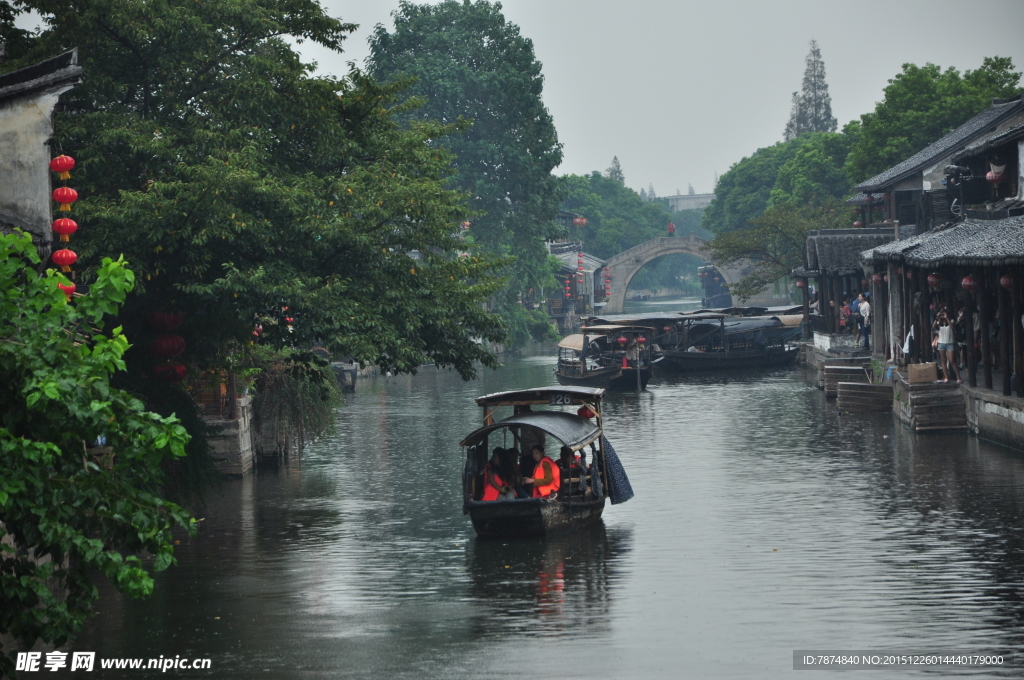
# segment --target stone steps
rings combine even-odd
[[[841,411],[848,412],[884,412],[892,409],[893,390],[891,385],[879,385],[857,382],[841,382],[837,384],[838,405]]]

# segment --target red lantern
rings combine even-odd
[[[583,405],[577,412],[577,415],[585,419],[589,419],[595,416],[597,413],[590,409],[587,405]]]
[[[628,339],[624,336],[620,336],[617,340],[618,344],[625,345],[628,341]]]
[[[165,333],[160,335],[150,343],[150,351],[156,356],[163,359],[169,359],[179,355],[185,350],[185,340],[180,335],[169,333]]]
[[[872,277],[872,282],[878,284],[882,283],[883,281],[883,275],[879,273],[875,273]]]
[[[1002,173],[997,173],[990,171],[986,174],[986,180],[992,184],[996,184],[1002,182],[1003,177]]]
[[[807,285],[806,280],[802,279],[798,279],[795,284],[797,288],[803,289],[807,287]]]
[[[285,317],[285,322],[289,324],[293,323],[294,319],[291,317]]]
[[[71,156],[61,155],[52,159],[49,166],[52,171],[58,173],[60,179],[65,180],[70,178],[70,170],[74,168],[75,164],[75,161]]]
[[[74,264],[77,260],[77,254],[69,249],[62,249],[54,252],[51,256],[54,263],[58,265],[63,272],[71,272],[70,265]]]
[[[974,292],[978,290],[979,286],[979,282],[971,275],[969,275],[962,280],[961,285],[964,290],[970,292]]]
[[[663,327],[663,330],[666,332],[671,332],[672,330],[672,326],[669,326],[667,325]]]
[[[147,317],[148,322],[153,329],[159,332],[169,332],[180,326],[184,318],[184,314],[176,310],[170,311],[161,311],[150,313]]]
[[[59,241],[69,241],[69,235],[77,231],[78,225],[74,220],[67,218],[59,218],[53,222],[52,227],[54,232],[60,235]]]
[[[861,287],[863,288],[867,288],[869,283],[867,279],[863,278],[861,281]]]
[[[78,199],[77,191],[68,187],[59,187],[53,191],[52,196],[54,200],[60,204],[59,211],[70,211],[71,207],[70,204],[74,202]]]
[[[567,298],[571,298],[571,294],[567,292],[565,294],[566,299]]]
[[[1000,285],[1004,288],[1008,290],[1012,290],[1014,284],[1014,280],[1011,274],[1005,274],[1000,279]]]
[[[154,367],[153,371],[159,377],[170,383],[176,383],[184,380],[187,375],[187,368],[183,365],[177,362],[168,364],[161,364]]]
[[[858,228],[862,227],[862,222],[858,220],[853,223],[854,228]]]
[[[646,342],[648,340],[642,335],[636,339],[638,344],[642,344]]]
[[[941,285],[942,279],[938,274],[934,273],[928,275],[927,280],[928,285],[932,288],[937,288]]]
[[[72,283],[65,285],[58,282],[57,287],[63,291],[69,300],[76,289],[76,284]]]

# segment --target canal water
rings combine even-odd
[[[645,392],[613,395],[606,404],[606,428],[630,476],[636,498],[606,509],[604,523],[593,530],[545,540],[477,541],[461,508],[459,480],[463,462],[457,442],[480,422],[473,397],[504,389],[553,384],[553,356],[532,356],[464,384],[451,372],[425,368],[416,376],[364,380],[338,413],[337,430],[279,469],[227,482],[204,509],[201,536],[177,547],[179,565],[157,576],[156,594],[142,602],[104,593],[97,616],[70,649],[96,651],[99,657],[210,657],[212,671],[170,671],[162,677],[273,678],[502,678],[539,675],[561,678],[793,678],[793,650],[957,650],[980,653],[1020,650],[1024,641],[1024,455],[957,433],[918,437],[893,424],[890,414],[840,416],[798,368],[730,376],[660,379]],[[870,677],[917,677],[922,671],[889,668]],[[834,671],[800,671],[797,678],[835,677]],[[156,677],[140,671],[124,671],[117,677]],[[962,675],[933,670],[931,678]]]

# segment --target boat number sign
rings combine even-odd
[[[555,406],[566,405],[572,405],[572,401],[573,397],[572,394],[564,393],[553,393],[549,395],[549,405]]]

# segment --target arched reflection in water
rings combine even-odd
[[[626,527],[607,529],[601,522],[581,530],[543,538],[510,541],[476,540],[467,549],[467,568],[470,593],[478,609],[473,626],[473,636],[477,638],[504,637],[512,633],[550,637],[577,636],[584,632],[608,629],[614,588],[621,577],[621,560],[631,550],[632,530]]]

